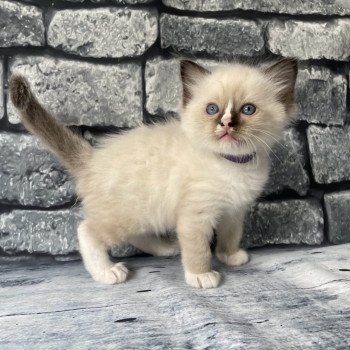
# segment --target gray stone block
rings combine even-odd
[[[350,215],[349,217],[350,209],[350,191],[345,191],[333,193],[325,194],[324,199],[327,218],[328,238],[331,243],[337,244],[350,243]]]
[[[19,204],[27,206],[34,206],[47,207],[65,204],[72,200],[74,189],[73,182],[56,159],[41,144],[35,137],[28,135],[24,135],[0,133],[0,203],[6,203]]]
[[[251,209],[246,217],[246,223],[244,231],[243,246],[248,247],[257,247],[269,244],[306,244],[311,245],[323,243],[323,226],[324,222],[323,217],[323,212],[320,204],[313,200],[283,200],[285,201],[264,202],[256,203]]]
[[[4,99],[3,82],[3,62],[4,61],[0,60],[0,94],[0,119],[2,119],[4,115]]]
[[[113,3],[120,5],[128,5],[145,4],[151,3],[155,0],[112,0]],[[94,3],[102,3],[106,1],[107,0],[90,0]],[[78,0],[81,1],[85,1],[83,0]],[[67,0],[70,1],[72,0]]]
[[[284,189],[292,189],[300,195],[305,195],[309,188],[309,178],[305,166],[307,157],[306,152],[306,141],[302,135],[296,130],[291,128],[284,131],[282,139],[273,147],[273,153],[270,153],[270,157],[272,161],[269,181],[264,192],[265,195],[281,191]]]
[[[342,75],[333,73],[328,69],[324,67],[317,67],[313,66],[309,68],[300,69],[298,75],[296,94],[299,110],[299,119],[308,121],[310,123],[319,123],[331,125],[343,125],[346,117],[346,105],[347,83],[346,78]]]
[[[44,33],[43,14],[41,10],[37,7],[17,2],[2,0],[0,3],[0,47],[23,46],[43,46],[45,43]]]
[[[78,252],[77,227],[83,216],[79,208],[73,208],[71,209],[52,211],[26,210],[15,210],[9,213],[4,213],[0,215],[0,249],[8,253],[18,253],[22,252],[35,253],[42,253],[56,255],[62,255]],[[113,256],[117,257],[121,257],[133,255],[140,252],[130,245],[126,245],[113,249]]]
[[[158,58],[147,61],[145,70],[146,92],[146,109],[150,114],[163,116],[169,113],[178,113],[181,101],[182,89],[180,73],[179,60],[175,59],[166,60]]]
[[[66,254],[78,251],[78,242],[76,232],[78,223],[81,215],[77,209],[72,210],[45,211],[31,210],[15,210],[9,213],[0,214],[0,246],[3,251],[13,253],[24,252],[33,253]]]
[[[49,25],[47,37],[48,43],[52,47],[60,49],[64,51],[86,57],[111,57],[138,56],[144,53],[156,41],[158,34],[158,24],[156,11],[140,9],[132,9],[100,8],[92,10],[90,9],[64,10],[58,11],[54,14]]]
[[[307,134],[312,170],[315,181],[320,184],[338,182],[348,180],[350,180],[350,127],[348,126],[342,128],[336,127],[322,127],[312,125],[308,127]]]
[[[268,43],[268,47],[270,51],[276,54],[289,57],[296,57],[303,60],[312,59],[331,59],[343,61],[347,61],[350,56],[350,19],[338,19],[322,22],[312,22],[289,20],[285,22],[275,21],[269,24],[267,33]]]
[[[264,44],[264,40],[262,34],[262,27],[254,21],[242,19],[209,19],[163,14],[160,19],[161,35],[161,47],[166,48],[170,47],[178,51],[182,51],[191,53],[202,52],[219,56],[224,56],[231,57],[235,55],[253,55],[260,52],[263,48]]]
[[[182,84],[180,74],[180,59],[166,59],[159,57],[155,58],[147,61],[145,70],[146,92],[146,109],[150,114],[163,116],[177,114],[179,113],[181,105],[182,93]],[[209,70],[215,67],[218,63],[217,61],[206,59],[194,59],[192,60]]]
[[[296,1],[274,0],[205,0],[207,1],[199,0],[163,0],[163,3],[168,6],[183,10],[202,11],[219,11],[242,10],[249,10],[272,13],[303,14],[343,15],[350,14],[350,6],[347,0],[327,1],[329,0],[314,1],[294,0]]]
[[[140,125],[143,119],[142,100],[142,85],[141,68],[138,64],[130,63],[111,65],[105,65],[45,57],[27,56],[29,57],[18,57],[11,61],[10,69],[11,73],[16,72],[26,76],[30,82],[33,90],[48,110],[58,117],[61,121],[68,125],[106,126],[131,127]],[[7,108],[10,123],[19,123],[19,119],[9,98]]]
[[[110,255],[115,258],[123,257],[127,257],[137,255],[142,254],[144,253],[133,246],[127,243],[124,244],[120,246],[116,247],[115,247],[111,249]]]
[[[151,3],[155,0],[111,0],[114,3],[118,5],[128,5],[145,4]],[[81,3],[84,2],[88,3],[90,1],[88,0],[62,0],[64,1],[73,2],[77,2]],[[90,0],[93,3],[103,3],[110,0]]]

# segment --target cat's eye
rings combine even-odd
[[[219,111],[219,107],[215,104],[212,103],[207,105],[206,111],[208,115],[214,115],[218,113]]]
[[[247,115],[249,116],[254,114],[256,111],[256,107],[252,104],[246,104],[242,106],[241,111],[242,114]]]

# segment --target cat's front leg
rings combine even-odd
[[[212,270],[211,264],[212,256],[210,248],[210,244],[213,234],[213,230],[209,221],[203,220],[197,215],[187,215],[185,216],[180,216],[177,225],[177,232],[181,250],[182,261],[184,269],[186,282],[190,285],[197,288],[214,288],[218,286],[220,281],[220,274],[216,271]]]
[[[240,244],[243,232],[243,226],[244,222],[245,210],[240,210],[239,212],[225,213],[221,219],[217,228],[217,238],[216,255],[219,260],[224,263],[230,266],[239,266],[244,264],[249,261],[249,257],[246,251],[240,248]]]

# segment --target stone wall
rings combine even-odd
[[[143,0],[30,0],[14,1],[0,0],[0,163],[0,254],[31,253],[69,254],[77,251],[76,226],[81,216],[74,195],[74,184],[53,156],[48,153],[36,139],[25,132],[7,96],[7,79],[13,71],[20,72],[27,76],[40,100],[62,121],[91,139],[96,135],[158,121],[177,112],[181,94],[177,56],[198,59],[207,65],[215,65],[216,60],[238,57],[293,56],[300,60],[297,88],[299,120],[295,127],[286,131],[280,146],[275,146],[271,179],[262,198],[248,213],[244,245],[251,247],[273,244],[313,244],[350,242],[350,131],[348,125],[348,90],[350,46],[350,4],[349,0],[320,1],[245,0],[240,1],[218,0],[165,0],[161,1]],[[129,246],[116,251],[117,256],[133,253]]]

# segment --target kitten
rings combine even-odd
[[[178,254],[180,245],[186,283],[199,289],[217,287],[220,281],[220,274],[212,269],[210,243],[215,227],[217,234],[216,257],[229,266],[237,266],[248,262],[248,254],[240,248],[244,217],[247,207],[259,196],[268,177],[269,167],[268,151],[295,115],[294,89],[297,72],[297,62],[292,59],[284,59],[268,67],[261,68],[243,64],[222,65],[210,71],[191,61],[181,61],[181,74],[183,85],[183,103],[180,121],[173,120],[161,125],[143,126],[123,134],[104,138],[96,148],[54,119],[40,104],[31,91],[28,83],[23,77],[14,75],[10,80],[10,92],[13,104],[18,109],[24,125],[41,139],[61,160],[75,178],[77,194],[81,198],[86,218],[79,226],[78,233],[81,254],[86,268],[95,280],[107,284],[124,283],[129,272],[123,263],[111,263],[107,251],[112,247],[127,242],[146,252],[161,256]],[[162,239],[161,235],[168,231],[176,231],[179,244]]]

